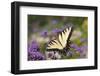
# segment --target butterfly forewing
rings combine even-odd
[[[60,35],[59,33],[59,40],[63,47],[63,48],[66,47],[67,42],[69,35],[71,31],[71,26],[69,29],[67,28],[62,32],[61,33]]]

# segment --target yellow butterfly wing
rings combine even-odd
[[[70,28],[67,28],[64,30],[59,34],[58,35],[57,39],[55,39],[51,41],[50,42],[49,44],[48,42],[47,49],[57,49],[62,50],[65,46],[66,48],[67,41],[69,36],[71,32],[72,27],[68,27]]]
[[[51,41],[48,45],[47,49],[63,49],[63,48],[59,42],[59,41],[55,39],[56,40]]]
[[[61,44],[63,47],[63,48],[66,47],[67,41],[69,36],[71,32],[71,27],[68,27],[70,28],[66,28],[63,32],[62,31],[60,35],[58,35],[58,39]]]

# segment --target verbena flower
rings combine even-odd
[[[28,60],[45,60],[45,57],[42,53],[38,52],[28,52]]]
[[[88,48],[85,44],[84,46],[81,46],[80,57],[86,57],[87,55]]]
[[[58,22],[58,20],[54,19],[50,22],[53,24],[57,24]]]
[[[75,44],[71,44],[70,47],[76,49],[79,47]]]
[[[44,60],[45,58],[45,57],[40,51],[38,43],[35,41],[31,41],[33,42],[29,45],[28,46],[28,60]]]
[[[85,45],[80,48],[84,51],[87,51],[87,46]]]
[[[86,50],[87,46],[77,46],[76,44],[72,44],[69,46],[79,52],[81,52],[85,50]]]
[[[61,55],[56,51],[51,51],[47,52],[46,50],[46,58],[50,60],[52,59],[56,60],[54,59],[60,59],[61,57]]]
[[[81,53],[84,51],[87,51],[87,46],[81,46],[76,49]]]
[[[72,57],[73,53],[72,51],[68,51],[67,53],[67,57]]]
[[[54,29],[53,28],[52,33],[56,34],[62,31],[61,29],[56,29],[58,28]]]
[[[28,46],[28,51],[34,52],[39,51],[39,46],[37,42],[35,41],[31,41],[33,42],[29,45]]]
[[[78,52],[82,52],[83,51],[81,47],[77,47],[76,49]]]
[[[45,30],[41,32],[41,36],[43,37],[47,37],[48,35],[47,31]]]

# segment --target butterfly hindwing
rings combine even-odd
[[[59,42],[59,41],[55,39],[56,40],[53,40],[48,44],[47,49],[62,49],[63,48]]]

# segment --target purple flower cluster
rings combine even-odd
[[[48,52],[47,50],[46,54],[46,58],[50,60],[53,59],[60,59],[61,57],[62,56],[58,53],[60,52],[54,51],[50,51]]]
[[[82,52],[87,51],[87,46],[83,45],[84,46],[78,46],[75,44],[71,44],[70,47],[81,53],[84,53]]]
[[[52,30],[52,33],[56,34],[62,31],[63,30],[59,29],[55,28],[57,29]]]
[[[45,57],[43,56],[44,55],[39,52],[28,52],[28,60],[45,60]]]
[[[80,44],[79,46],[75,44],[74,43],[69,46],[74,49],[74,50],[80,54],[80,58],[83,58],[87,56],[87,52],[88,48],[87,44],[83,44],[88,41],[87,40],[86,38],[81,38],[80,41],[81,46]]]
[[[37,42],[35,41],[31,41],[33,42],[29,45],[28,46],[28,51],[33,52],[39,51],[39,46]]]
[[[68,51],[67,53],[67,57],[72,57],[73,53],[72,51]]]
[[[53,24],[57,24],[58,22],[58,20],[54,19],[50,22]]]
[[[71,44],[70,47],[75,49],[79,47],[75,44]]]
[[[41,53],[38,45],[36,41],[34,41],[30,44],[32,45],[28,45],[28,60],[45,60],[45,56]]]
[[[47,37],[48,35],[48,34],[47,30],[43,30],[45,31],[42,31],[40,35],[43,37]]]

